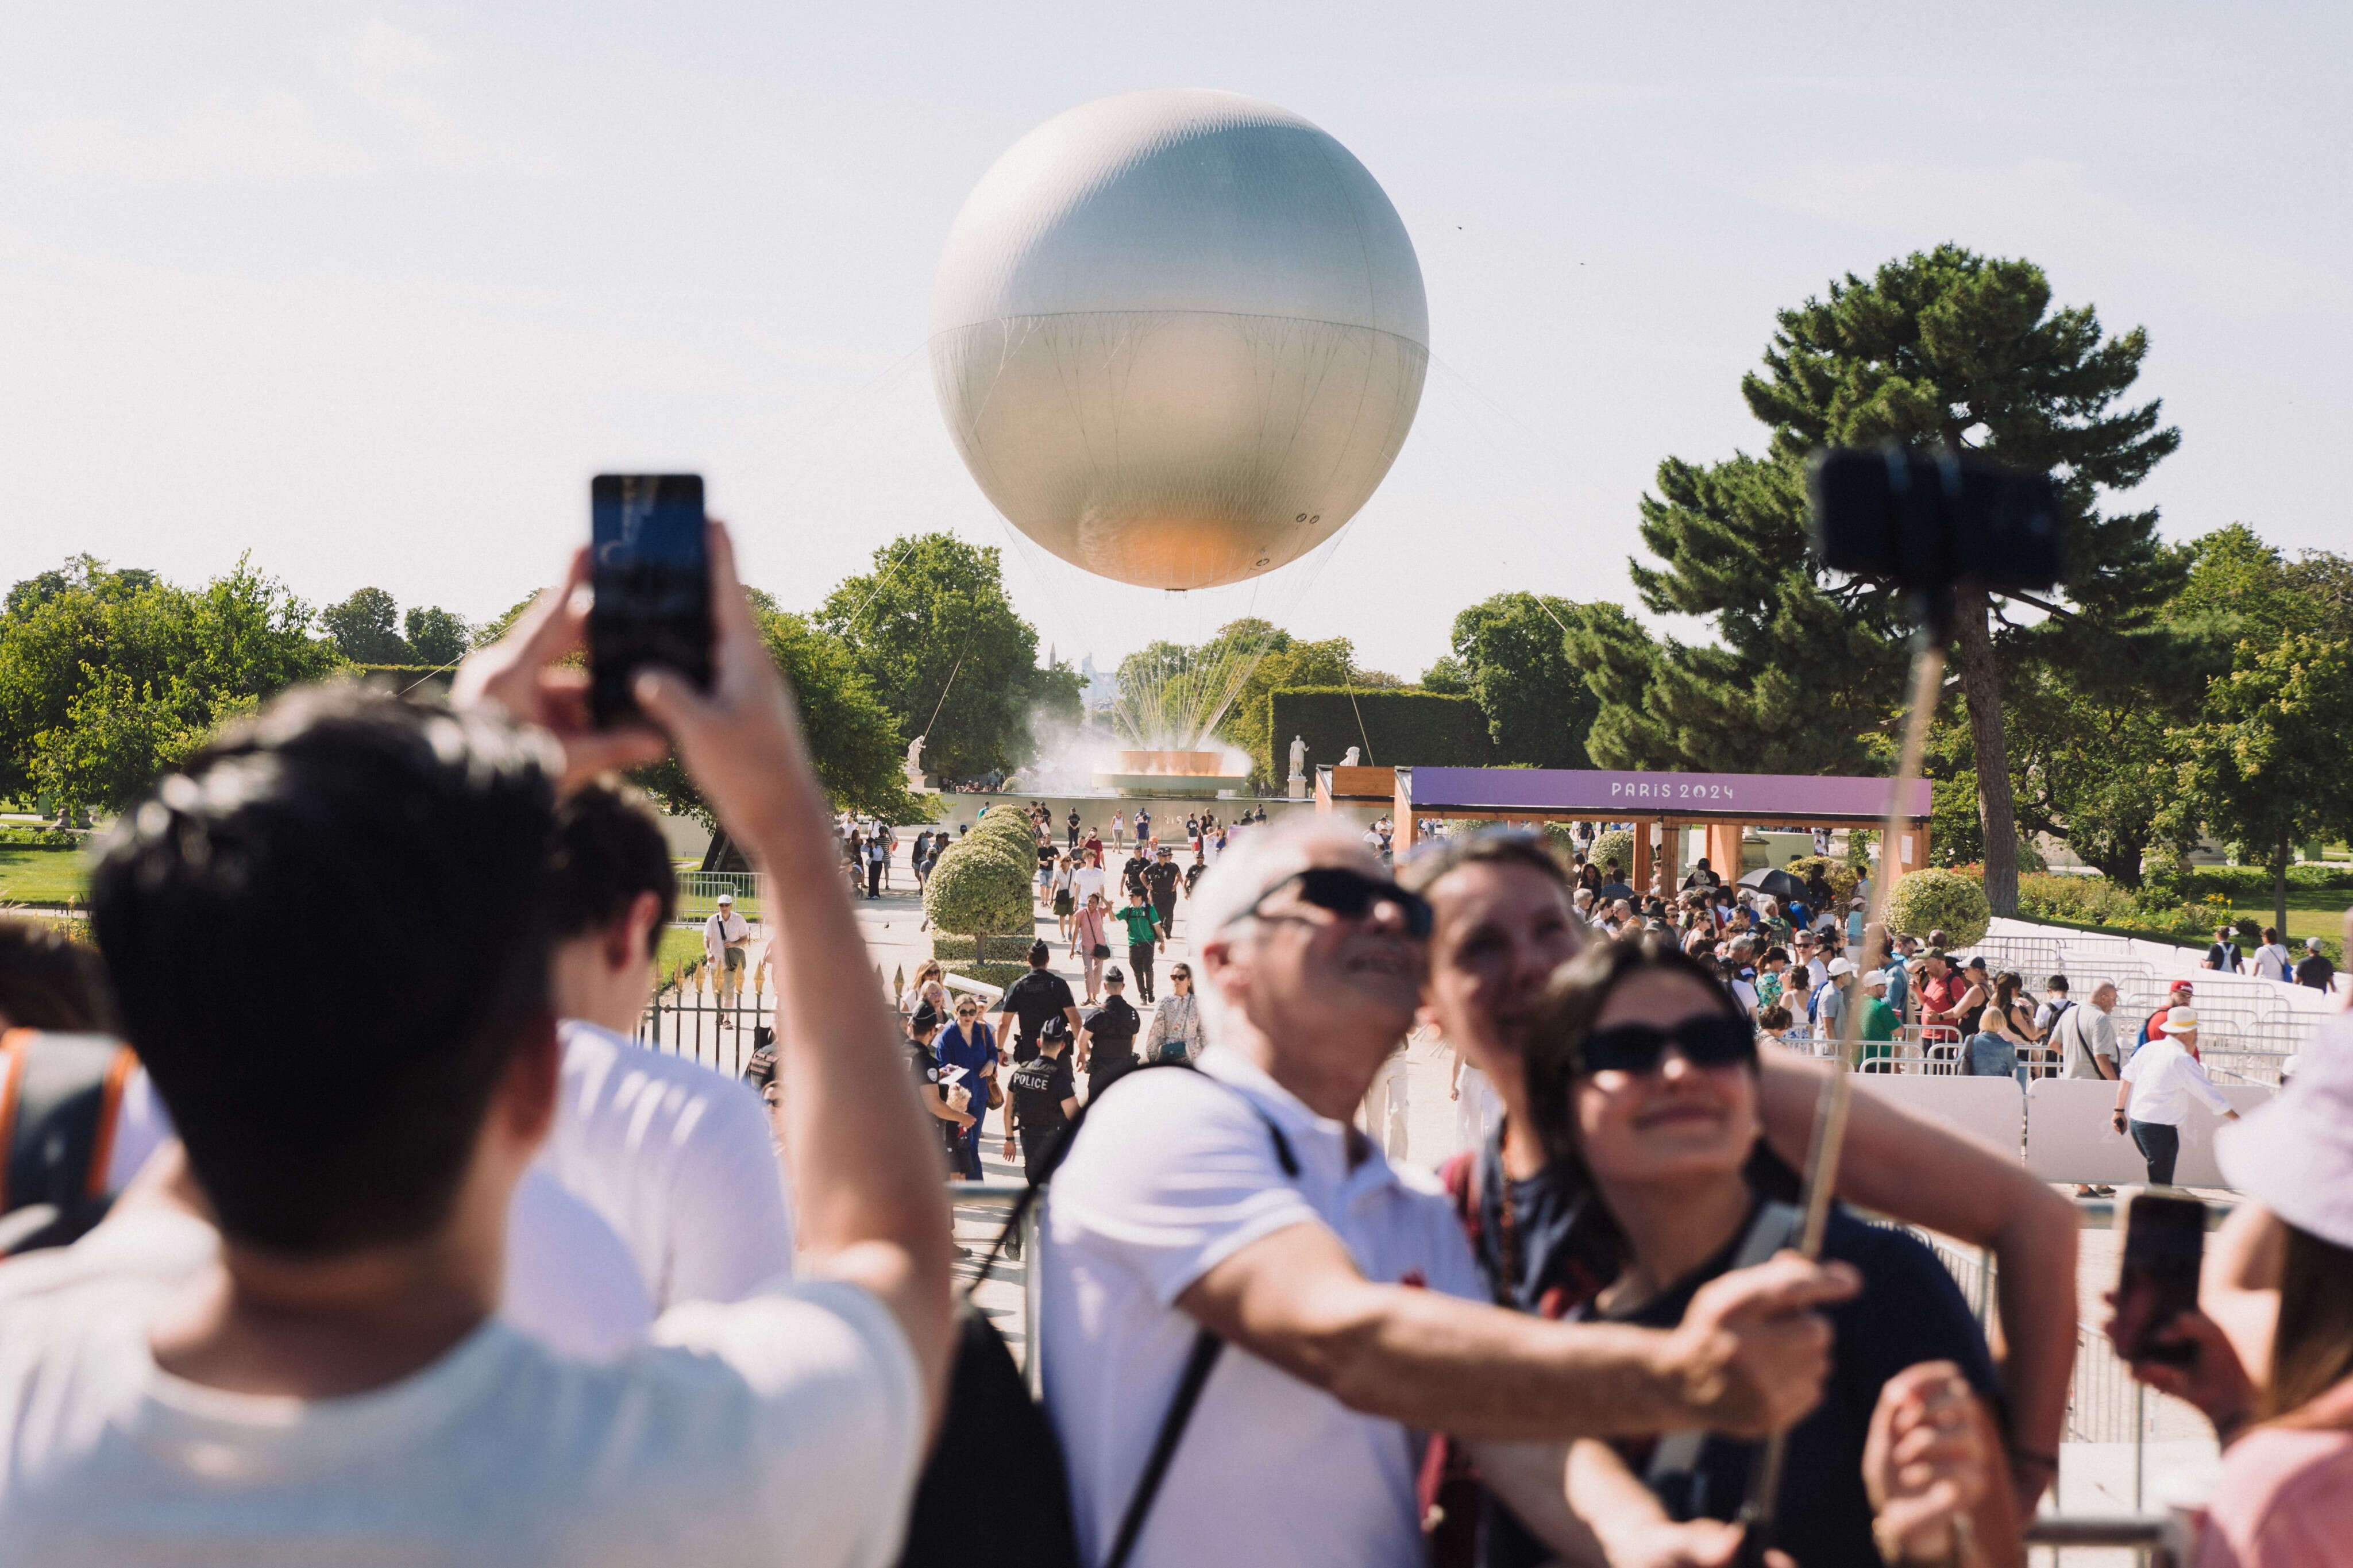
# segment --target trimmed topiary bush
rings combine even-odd
[[[1618,863],[1620,878],[1630,882],[1632,876],[1634,838],[1631,831],[1618,829],[1598,835],[1588,857],[1591,863],[1607,870],[1608,862],[1614,858]]]
[[[976,833],[944,851],[931,874],[924,893],[924,911],[935,930],[970,937],[1025,931],[1031,927],[1031,889],[1035,872],[1033,860],[1025,865],[1008,846]]]
[[[1990,910],[1981,884],[1957,872],[1928,868],[1901,877],[1892,889],[1887,922],[1892,932],[1926,939],[1931,931],[1942,929],[1953,949],[1966,949],[1982,939],[1990,926]]]

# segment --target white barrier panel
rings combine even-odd
[[[1856,1085],[1913,1113],[1981,1140],[2007,1157],[2018,1158],[2023,1139],[2024,1097],[2018,1082],[2010,1077],[1967,1077],[1942,1075],[1856,1073]]]
[[[2028,1092],[2026,1109],[2026,1163],[2031,1173],[2043,1181],[2118,1184],[2145,1183],[2147,1165],[2128,1134],[2116,1132],[2112,1120],[2116,1089],[2114,1080],[2038,1079]],[[2180,1149],[2175,1173],[2177,1185],[2220,1188],[2225,1184],[2213,1156],[2213,1135],[2223,1121],[2193,1103],[2180,1130]],[[2276,1091],[2265,1086],[2222,1085],[2221,1093],[2242,1116],[2268,1101]]]

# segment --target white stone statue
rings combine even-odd
[[[1304,762],[1307,750],[1303,738],[1295,735],[1289,748],[1290,767],[1286,793],[1288,797],[1296,801],[1306,797],[1306,780],[1304,771]]]
[[[926,735],[918,735],[910,742],[907,748],[903,768],[904,780],[910,792],[916,794],[928,793],[921,763],[921,753],[927,739]]]
[[[1359,765],[1360,748],[1353,745],[1346,749],[1340,765],[1352,767]]]

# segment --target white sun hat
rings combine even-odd
[[[2289,1224],[2339,1247],[2353,1247],[2353,1014],[2338,1013],[2318,1030],[2296,1058],[2296,1070],[2275,1100],[2217,1131],[2214,1149],[2223,1177],[2232,1186],[2263,1204]]]
[[[2161,1028],[2166,1034],[2179,1034],[2195,1031],[2200,1027],[2200,1021],[2193,1008],[2184,1006],[2170,1009]]]

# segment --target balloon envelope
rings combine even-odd
[[[935,281],[931,346],[936,392],[954,439],[980,488],[1018,531],[1063,559],[1125,583],[1178,590],[1231,583],[1289,563],[1333,536],[1369,499],[1401,447],[1418,406],[1428,360],[1426,304],[1417,258],[1396,211],[1363,165],[1328,133],[1280,108],[1229,93],[1176,89],[1124,95],[1075,108],[1029,132],[988,170],[956,219]]]

